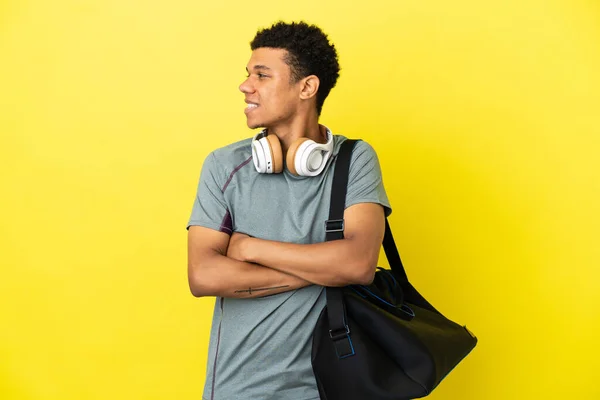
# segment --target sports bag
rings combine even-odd
[[[386,217],[383,245],[391,270],[379,268],[372,284],[326,288],[327,305],[322,311],[313,332],[311,361],[321,400],[399,400],[421,398],[432,392],[452,369],[467,356],[476,345],[478,339],[467,328],[448,319],[432,306],[409,282],[394,241],[389,223]],[[348,178],[350,159],[355,140],[346,140],[342,144],[335,163],[329,219],[326,223],[326,241],[343,239],[343,216]]]

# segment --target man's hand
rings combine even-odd
[[[234,232],[229,239],[229,243],[227,251],[227,257],[240,261],[247,261],[245,255],[246,254],[244,250],[248,240],[251,236],[238,232]]]

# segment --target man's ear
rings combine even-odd
[[[300,94],[300,98],[304,100],[309,99],[316,96],[320,83],[319,78],[315,75],[310,75],[302,79],[302,85]]]

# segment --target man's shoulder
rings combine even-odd
[[[218,148],[212,151],[211,156],[214,157],[215,161],[226,170],[229,170],[235,168],[251,159],[252,154],[251,149],[251,138],[247,138]]]
[[[356,140],[352,153],[352,159],[366,155],[372,156],[376,155],[375,150],[371,144],[361,138],[349,137],[340,134],[336,134],[334,137],[334,146],[333,155],[337,155],[343,143],[348,140]]]

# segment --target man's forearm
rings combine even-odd
[[[271,241],[254,238],[248,238],[244,246],[245,259],[250,262],[254,262],[279,271],[295,275],[305,280],[324,286],[343,286],[351,284],[367,284],[372,281],[376,268],[379,253],[374,251],[370,253],[364,251],[364,247],[358,246],[351,239],[347,239],[311,244],[297,244]]]
[[[203,296],[215,296],[231,298],[255,298],[284,292],[307,286],[311,283],[294,275],[252,263],[239,261],[217,253],[203,257],[196,265],[188,264],[188,273],[190,288],[193,294],[198,297]]]

